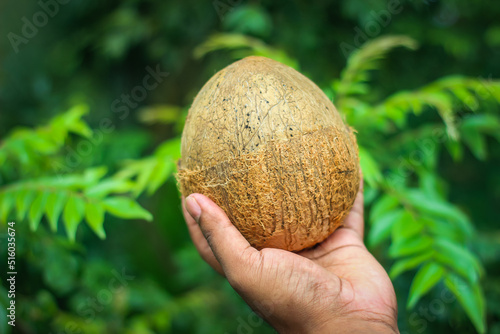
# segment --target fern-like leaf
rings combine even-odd
[[[0,169],[9,166],[15,169],[18,165],[24,170],[33,171],[33,169],[40,169],[40,166],[50,165],[50,157],[59,151],[65,143],[70,133],[85,137],[91,137],[92,131],[85,122],[81,119],[88,111],[88,107],[83,105],[78,105],[66,112],[53,118],[47,125],[38,127],[34,129],[22,128],[12,131],[12,133],[0,142]]]
[[[476,256],[464,244],[473,236],[474,230],[470,221],[462,212],[435,194],[432,199],[418,189],[407,189],[403,191],[392,192],[396,195],[385,195],[376,203],[372,212],[372,217],[369,239],[373,243],[379,243],[383,240],[391,238],[392,242],[389,248],[389,255],[396,260],[390,271],[391,278],[395,279],[404,272],[421,267],[413,281],[408,302],[408,308],[415,307],[419,299],[430,291],[441,280],[445,279],[445,275],[459,278],[466,286],[466,291],[474,290],[474,298],[470,297],[470,301],[474,303],[475,310],[462,304],[479,331],[485,325],[479,321],[484,315],[484,309],[480,306],[485,302],[479,280],[484,273],[484,269]],[[458,289],[447,283],[452,292],[456,294]]]
[[[240,34],[232,33],[219,33],[211,36],[194,50],[194,54],[195,58],[200,58],[211,52],[222,50],[231,50],[233,59],[238,59],[253,55],[267,57],[280,62],[293,68],[298,69],[298,62],[289,56],[282,50],[271,47],[258,39]]]
[[[120,193],[130,193],[134,191],[136,184],[128,180],[117,181],[110,178],[102,179],[107,169],[100,167],[86,169],[81,173],[24,180],[12,183],[0,189],[0,216],[1,222],[6,223],[15,212],[18,221],[22,221],[27,216],[31,230],[36,231],[40,222],[45,214],[52,230],[56,232],[61,215],[69,239],[74,241],[78,227],[84,217],[92,230],[101,238],[106,237],[103,227],[105,211],[117,217],[132,219],[142,219],[151,220],[152,216],[134,200],[126,196],[116,195]]]
[[[456,112],[468,109],[473,111],[477,111],[479,104],[478,97],[482,96],[500,103],[499,95],[493,94],[484,95],[484,89],[488,92],[493,92],[500,89],[500,81],[484,81],[477,79],[458,76],[450,76],[436,81],[414,91],[403,91],[392,95],[380,104],[374,108],[374,114],[380,116],[389,118],[401,127],[403,126],[408,112],[412,112],[418,116],[426,107],[435,108],[445,123],[450,138],[457,141],[459,137],[459,131],[457,128]]]
[[[353,52],[349,58],[346,67],[341,74],[340,80],[334,82],[332,87],[335,93],[335,102],[338,107],[342,106],[342,101],[346,96],[355,95],[362,95],[368,92],[369,88],[366,84],[370,77],[370,71],[378,68],[378,62],[385,57],[388,52],[397,47],[405,47],[411,49],[415,49],[419,46],[414,39],[406,36],[385,36],[365,43],[361,48]]]
[[[150,195],[156,191],[167,179],[175,169],[175,161],[180,158],[180,138],[174,138],[163,143],[157,148],[153,155],[143,159],[127,161],[124,166],[113,178],[118,182],[132,182],[134,185],[133,193],[136,197],[146,190]]]

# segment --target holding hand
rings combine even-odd
[[[226,277],[231,285],[253,309],[280,333],[398,333],[397,324],[397,306],[395,293],[391,282],[385,270],[368,251],[363,242],[364,225],[363,210],[363,190],[361,185],[354,206],[344,222],[344,226],[335,231],[330,237],[316,247],[296,253],[278,249],[266,248],[259,251],[253,248],[230,221],[224,211],[208,198],[200,194],[192,194],[183,200],[183,212],[193,241],[200,254],[213,268]]]

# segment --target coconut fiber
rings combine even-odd
[[[181,193],[186,196],[192,193],[200,193],[206,195],[221,207],[246,239],[256,248],[272,247],[296,251],[312,246],[328,237],[340,225],[352,206],[359,186],[358,148],[352,129],[345,125],[333,104],[315,84],[297,71],[278,62],[262,57],[247,57],[216,73],[204,86],[198,94],[189,111],[182,137],[181,152],[183,158],[179,161],[178,180]]]

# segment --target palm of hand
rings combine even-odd
[[[227,277],[230,283],[250,306],[280,332],[331,332],[332,325],[340,333],[345,323],[345,332],[352,332],[352,323],[360,332],[374,325],[381,332],[397,332],[396,318],[397,312],[395,293],[387,273],[363,245],[363,197],[360,191],[353,208],[344,223],[344,227],[340,228],[322,243],[314,248],[295,253],[277,249],[268,248],[258,251],[249,245],[229,221],[223,211],[207,198],[196,193],[195,200],[201,209],[200,215],[194,214],[201,226],[199,226],[185,208],[192,208],[192,202],[184,206],[184,212],[191,236],[202,257],[215,269]]]

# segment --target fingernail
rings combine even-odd
[[[189,214],[198,222],[199,218],[201,214],[201,209],[196,200],[193,196],[188,196],[186,199],[186,208]]]

